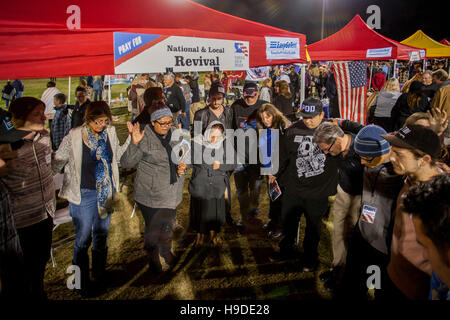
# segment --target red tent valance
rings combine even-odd
[[[284,30],[243,19],[219,12],[188,0],[57,0],[24,0],[8,2],[8,8],[0,11],[0,78],[30,78],[114,74],[113,32],[144,33],[250,41],[250,67],[267,65],[306,62],[305,48],[306,42],[305,35]],[[265,36],[298,38],[300,45],[300,58],[293,60],[267,60]],[[70,30],[68,26],[76,25],[79,19],[81,29]]]

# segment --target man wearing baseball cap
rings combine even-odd
[[[258,209],[259,203],[260,190],[262,183],[262,177],[260,174],[260,166],[257,164],[248,164],[248,159],[245,159],[246,164],[238,166],[238,167],[235,171],[235,180],[237,197],[240,204],[240,212],[243,219],[247,220],[255,216],[259,213]],[[259,95],[258,84],[251,82],[244,84],[243,93],[243,98],[239,99],[232,104],[231,109],[233,114],[232,127],[235,130],[239,129],[248,130],[256,130],[248,126],[246,123],[250,115],[261,107],[264,103],[268,103],[267,101],[259,100]],[[246,144],[245,151],[246,158],[249,153],[249,146]],[[235,146],[239,151],[241,146]]]
[[[304,251],[303,272],[313,271],[318,265],[318,245],[320,240],[321,226],[321,220],[328,210],[328,197],[337,193],[338,176],[337,159],[329,154],[325,154],[322,150],[313,140],[314,132],[324,120],[324,114],[321,100],[309,98],[302,103],[300,113],[303,119],[296,122],[288,128],[280,144],[280,168],[275,177],[285,193],[282,199],[282,231],[283,237],[279,244],[280,251],[273,254],[270,258],[273,261],[290,259],[295,257],[295,245],[299,223],[302,214],[305,214],[307,223],[305,237],[303,243]]]
[[[413,223],[408,212],[404,212],[403,199],[411,186],[430,180],[434,177],[444,172],[435,164],[440,155],[441,146],[438,135],[428,128],[418,125],[406,126],[394,133],[380,135],[392,145],[392,151],[390,158],[394,170],[397,174],[408,176],[398,196],[396,208],[394,214],[394,222],[390,261],[388,267],[388,278],[386,283],[382,283],[382,298],[390,299],[398,297],[406,297],[410,299],[426,299],[428,295],[431,272],[431,265],[424,252],[423,246],[417,241]]]
[[[23,291],[24,287],[23,282],[24,281],[23,258],[22,250],[15,224],[11,207],[9,191],[5,184],[0,180],[0,285],[1,291],[0,298],[9,298],[22,296],[27,293]],[[11,150],[10,144],[19,141],[31,132],[29,131],[15,129],[11,119],[11,114],[0,108],[0,178],[2,177],[7,174],[11,167],[14,166],[13,161],[17,156],[17,152]]]

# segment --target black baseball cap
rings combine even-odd
[[[398,131],[388,134],[382,134],[381,136],[389,142],[393,146],[409,149],[416,149],[422,152],[431,156],[432,158],[437,159],[440,157],[441,150],[441,146],[440,141],[438,136],[435,132],[428,128],[420,125],[410,125],[404,127]]]
[[[24,137],[30,133],[30,131],[19,130],[15,129],[12,119],[11,113],[8,112],[0,108],[0,144],[9,143],[13,143],[20,140]]]
[[[219,93],[224,95],[225,97],[225,89],[223,85],[219,82],[216,82],[212,83],[210,88],[209,95],[210,96],[214,95]]]
[[[311,118],[316,116],[322,113],[323,111],[323,106],[322,102],[318,99],[312,98],[308,98],[303,101],[298,111],[298,114],[304,118]]]
[[[248,96],[255,97],[258,93],[258,87],[257,83],[251,82],[249,82],[244,85],[243,92],[244,97]]]

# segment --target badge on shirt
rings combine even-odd
[[[366,205],[364,205],[362,209],[361,220],[365,222],[373,224],[375,219],[377,209],[374,207]]]
[[[51,163],[51,159],[52,155],[53,154],[49,153],[45,156],[46,163],[49,164]]]

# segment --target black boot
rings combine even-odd
[[[92,249],[92,273],[93,283],[97,286],[103,286],[105,283],[106,277],[106,273],[105,268],[106,270],[107,252],[107,248],[104,250],[96,250]]]
[[[87,253],[88,252],[82,252],[80,251],[75,255],[74,259],[73,264],[78,266],[80,269],[80,283],[81,287],[80,289],[76,288],[76,293],[80,295],[85,298],[87,297],[91,297],[92,290],[91,287],[89,272],[89,257]]]
[[[146,247],[147,254],[149,267],[149,272],[153,275],[159,275],[163,272],[162,267],[159,256],[159,249],[156,247],[151,247],[153,248]]]

